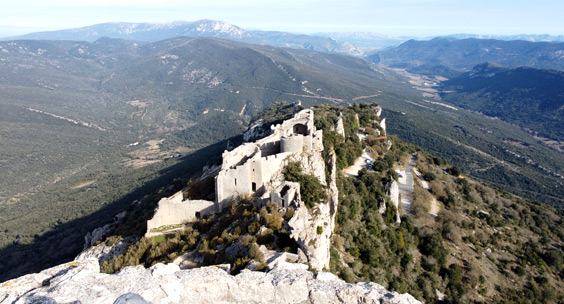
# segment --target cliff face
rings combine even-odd
[[[200,303],[421,303],[409,295],[389,292],[379,285],[374,283],[347,284],[330,273],[322,272],[315,274],[304,269],[305,265],[280,262],[268,273],[245,270],[236,276],[232,276],[219,267],[205,267],[189,270],[180,270],[178,266],[173,264],[159,264],[147,269],[141,266],[127,267],[115,275],[104,274],[99,272],[98,262],[94,259],[68,263],[2,283],[0,287],[0,304],[17,303]]]
[[[309,209],[301,202],[299,202],[293,217],[288,224],[292,228],[291,235],[298,243],[307,256],[309,265],[316,270],[329,269],[331,241],[331,238],[334,228],[335,217],[338,203],[338,192],[336,184],[336,160],[334,152],[331,164],[331,178],[327,186],[328,202],[316,204],[313,208]],[[309,155],[305,154],[300,155],[293,159],[299,161],[304,171],[315,176],[325,185],[325,163],[321,153],[314,153]]]

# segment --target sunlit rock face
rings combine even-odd
[[[35,274],[31,274],[5,282],[0,285],[0,304],[13,303],[420,303],[410,295],[387,291],[380,285],[373,283],[349,284],[326,272],[311,273],[304,264],[281,262],[268,272],[258,272],[245,270],[234,277],[221,268],[213,266],[181,271],[176,264],[157,264],[147,269],[141,266],[126,267],[118,273],[113,275],[100,273],[97,260],[93,259],[63,264]]]

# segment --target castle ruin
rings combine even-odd
[[[284,208],[292,205],[294,201],[299,200],[300,187],[299,183],[284,181],[283,172],[287,158],[306,152],[310,154],[319,153],[323,150],[322,137],[322,130],[317,130],[314,126],[314,114],[312,109],[305,109],[295,114],[293,118],[285,121],[281,124],[271,126],[272,134],[255,142],[245,143],[230,151],[224,151],[221,168],[215,179],[215,201],[191,200],[183,200],[181,192],[161,200],[153,218],[147,224],[147,236],[151,230],[162,226],[179,224],[196,220],[204,215],[220,211],[232,201],[247,196],[255,196],[265,201],[269,200]],[[324,170],[317,170],[317,177],[323,182]]]
[[[285,121],[281,124],[271,127],[273,134],[252,143],[246,143],[231,151],[225,151],[222,156],[223,160],[221,170],[216,178],[216,209],[219,213],[228,202],[241,196],[253,195],[276,202],[283,207],[287,207],[294,198],[294,193],[299,193],[299,184],[279,181],[275,177],[279,174],[285,160],[290,156],[304,152],[319,152],[323,151],[322,136],[322,130],[316,130],[313,123],[313,112],[310,108],[299,112],[291,119]]]

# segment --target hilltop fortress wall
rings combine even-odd
[[[316,131],[313,122],[313,110],[307,109],[298,113],[291,119],[285,121],[281,124],[271,127],[273,134],[252,143],[246,143],[231,151],[225,151],[222,156],[223,161],[221,170],[216,178],[216,208],[219,213],[226,204],[240,196],[249,195],[256,195],[262,197],[287,197],[287,188],[283,194],[276,191],[279,185],[272,178],[279,173],[286,159],[291,156],[303,152],[322,151],[322,130]],[[284,206],[289,203],[287,198],[281,202]]]
[[[210,214],[214,212],[214,202],[203,200],[183,200],[183,192],[181,191],[170,197],[161,199],[158,204],[158,207],[153,218],[147,222],[147,232],[146,236],[150,236],[152,230],[163,226],[181,224],[187,222],[193,221],[202,216]]]
[[[299,199],[300,187],[299,183],[288,182],[283,180],[283,171],[287,158],[306,152],[311,153],[316,152],[320,153],[323,149],[322,138],[322,130],[316,130],[314,126],[313,110],[307,109],[299,112],[293,118],[271,127],[272,134],[255,142],[245,143],[230,151],[224,151],[221,169],[215,179],[215,201],[195,200],[183,200],[182,191],[168,198],[162,198],[154,216],[147,224],[147,236],[154,229],[167,225],[174,225],[195,220],[204,215],[216,212],[221,212],[224,207],[233,200],[243,196],[252,195],[278,204],[285,207],[290,206],[294,200]],[[323,170],[318,170],[319,176]]]

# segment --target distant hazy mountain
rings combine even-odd
[[[397,46],[404,42],[415,37],[408,37],[402,36],[398,37],[381,34],[377,33],[367,32],[321,32],[313,34],[315,36],[329,37],[337,40],[350,43],[355,46],[358,47],[370,49],[381,49],[393,46]]]
[[[338,41],[329,37],[314,36],[284,32],[268,31],[249,31],[225,22],[209,20],[201,20],[193,22],[182,21],[167,23],[104,23],[80,28],[32,33],[20,36],[3,38],[2,40],[20,40],[24,39],[41,40],[65,40],[93,42],[102,37],[118,38],[138,41],[151,42],[179,37],[212,37],[256,44],[264,44],[275,46],[298,48],[326,52],[334,52],[352,55],[363,55],[363,51],[346,42]]]
[[[446,37],[461,39],[475,38],[478,39],[492,39],[509,41],[514,40],[522,40],[532,42],[564,42],[564,35],[559,35],[557,36],[545,34],[530,34],[508,35],[492,35],[470,34],[466,34],[463,33],[459,34],[455,34],[443,36]]]
[[[32,33],[20,36],[4,38],[4,40],[20,40],[24,39],[39,40],[62,40],[85,41],[92,42],[102,37],[118,38],[141,41],[156,41],[179,36],[202,36],[228,38],[234,39],[243,37],[245,31],[235,26],[226,23],[207,20],[192,22],[151,23],[105,23],[79,28]]]
[[[458,77],[442,83],[442,96],[444,100],[455,105],[484,113],[489,116],[499,117],[504,120],[541,133],[542,135],[557,139],[564,140],[564,72],[531,68],[511,68],[485,63],[475,67],[470,71]]]
[[[452,38],[436,38],[429,41],[422,41],[410,40],[395,48],[386,49],[368,57],[369,60],[393,67],[405,68],[409,71],[417,72],[418,67],[421,74],[430,74],[435,73],[439,75],[446,70],[449,74],[445,77],[453,77],[452,71],[459,71],[466,72],[476,65],[486,62],[490,62],[508,66],[523,66],[564,70],[564,43],[516,41],[507,41],[488,39],[466,39],[460,40]]]

